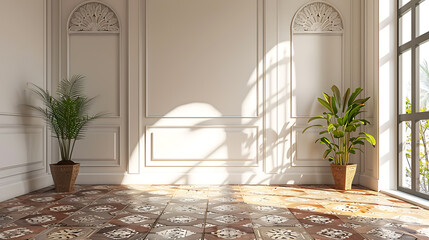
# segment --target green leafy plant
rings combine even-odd
[[[331,88],[333,95],[331,96],[323,92],[324,99],[318,97],[318,102],[327,110],[320,116],[313,117],[308,120],[309,123],[315,120],[321,120],[325,122],[324,124],[313,124],[303,130],[303,133],[309,129],[315,127],[324,129],[319,134],[322,136],[315,141],[324,144],[327,148],[322,157],[338,165],[347,165],[350,159],[350,154],[355,154],[359,145],[364,145],[364,140],[375,146],[376,141],[373,136],[365,132],[358,132],[359,128],[364,125],[370,124],[368,120],[358,118],[358,115],[363,112],[364,107],[369,98],[357,99],[358,95],[362,92],[363,88],[357,88],[352,94],[349,87],[342,98],[338,86],[333,86]]]
[[[57,90],[57,97],[52,96],[49,92],[33,84],[31,90],[43,101],[43,107],[31,105],[28,106],[36,110],[43,118],[57,138],[59,144],[61,159],[57,164],[64,165],[69,165],[74,164],[72,157],[76,141],[83,138],[88,123],[104,115],[100,113],[93,115],[88,115],[87,112],[93,98],[87,98],[83,93],[83,84],[84,76],[80,75],[75,75],[68,79],[64,79],[60,81]]]

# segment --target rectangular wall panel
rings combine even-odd
[[[147,127],[147,143],[148,160],[147,164],[150,166],[214,166],[256,166],[258,159],[257,137],[258,133],[256,127]]]
[[[342,76],[342,35],[308,34],[294,34],[293,39],[292,74],[293,72],[292,99],[292,116],[297,117],[305,117],[317,115],[322,113],[323,109],[317,101],[317,97],[323,98],[322,91],[331,94],[331,86],[335,83],[341,90]]]
[[[329,161],[323,159],[323,154],[327,148],[325,146],[319,143],[315,143],[316,139],[320,138],[319,132],[323,130],[320,129],[312,128],[303,133],[301,132],[307,127],[293,127],[292,136],[292,145],[291,147],[293,150],[292,166],[329,166]]]
[[[45,145],[44,142],[43,126],[0,126],[0,151],[1,155],[0,168],[0,178],[44,168],[45,157],[44,152]]]
[[[45,13],[44,4],[44,0],[36,0],[32,1],[22,0],[0,0],[0,28],[2,32],[0,39],[0,113],[6,114],[21,115],[25,113],[28,109],[23,108],[22,104],[31,102],[26,93],[28,83],[33,83],[41,87],[45,87],[45,43],[44,39],[45,33],[45,22],[44,17]]]
[[[86,134],[85,138],[76,142],[75,151],[73,156],[73,160],[77,161],[83,166],[119,166],[119,128],[96,127],[92,127]]]
[[[91,108],[93,112],[99,111],[106,112],[111,116],[119,116],[120,109],[119,88],[120,71],[119,58],[119,34],[91,34],[79,33],[79,34],[69,34],[69,69],[70,74],[81,74],[86,76],[85,89],[88,96],[96,98]]]
[[[257,90],[258,38],[258,0],[178,0],[174,1],[166,0],[146,0],[146,7],[146,93],[146,116],[151,117],[256,117],[258,113]]]

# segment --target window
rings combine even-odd
[[[398,189],[403,191],[429,199],[429,0],[398,0],[398,34],[397,38],[398,48],[398,140]]]

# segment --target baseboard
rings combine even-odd
[[[80,173],[77,179],[77,184],[333,184],[331,173],[308,174],[304,173],[300,174],[295,173],[283,174],[274,174],[270,175],[266,174],[254,173],[249,174],[243,173],[208,174],[186,173],[153,173],[131,174],[126,174],[120,173],[116,174],[108,173]],[[359,176],[356,176],[354,183],[358,184]]]
[[[12,198],[29,193],[29,192],[37,190],[48,186],[53,185],[53,181],[51,175],[47,174],[43,174],[43,175],[35,177],[25,180],[8,184],[2,185],[0,188],[0,202]]]
[[[359,184],[370,189],[377,191],[379,190],[379,180],[372,176],[362,175],[360,175],[359,180]]]

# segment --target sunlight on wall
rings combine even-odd
[[[381,0],[379,3],[378,15],[379,14],[378,28],[379,64],[379,76],[378,120],[379,137],[378,144],[378,154],[379,164],[378,169],[379,189],[392,189],[396,183],[396,112],[395,81],[396,47],[395,43],[396,25],[396,20],[394,8],[394,0]]]
[[[192,116],[205,116],[222,117],[221,113],[212,105],[201,102],[195,102],[176,107],[164,116],[153,123],[150,127],[156,129],[155,134],[150,130],[143,131],[140,140],[140,152],[137,147],[133,150],[130,161],[138,161],[141,166],[145,165],[145,147],[149,138],[153,145],[149,150],[153,161],[193,161],[193,167],[188,167],[186,173],[201,171],[201,168],[194,168],[202,165],[201,161],[211,161],[228,160],[249,161],[258,158],[258,150],[263,145],[257,146],[263,142],[258,140],[256,128],[245,128],[250,125],[257,125],[263,118],[247,119],[241,119],[241,123],[247,125],[242,128],[231,128],[226,125],[220,128],[207,128],[214,120],[204,119]],[[267,94],[265,103],[260,99],[258,108],[261,112],[264,103],[267,107],[267,115],[274,114],[278,106],[286,109],[289,103],[289,98],[286,98],[288,82],[283,78],[277,86],[278,73],[289,80],[289,73],[290,41],[285,41],[271,48],[266,55],[266,81],[271,82],[266,89]],[[254,80],[262,81],[264,63],[261,59],[258,64],[259,71],[255,69],[249,74],[248,87],[248,93],[242,101],[242,109],[255,101],[253,94],[257,90],[262,97],[262,91]],[[268,126],[276,127],[278,119],[274,116],[269,118]],[[215,172],[230,174],[226,164],[224,168],[216,168]],[[123,182],[135,181],[135,176],[124,176]],[[185,119],[175,118],[175,116],[190,116]],[[251,173],[255,170],[249,168],[243,172]],[[208,181],[216,182],[220,179],[206,179]],[[173,127],[181,125],[186,122],[186,127]],[[277,144],[278,137],[271,140]],[[278,158],[271,158],[275,162]]]
[[[190,117],[207,116],[215,117],[219,117],[223,116],[221,114],[216,108],[209,104],[205,103],[201,103],[195,102],[196,103],[191,103],[179,106],[174,109],[168,113],[164,116],[163,117],[184,116]]]

